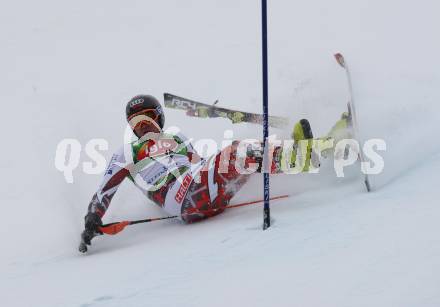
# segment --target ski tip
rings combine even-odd
[[[337,53],[335,54],[334,55],[334,56],[336,60],[340,66],[345,67],[345,61],[343,55],[341,53]]]

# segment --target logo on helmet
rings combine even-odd
[[[130,107],[133,107],[138,105],[144,103],[144,99],[143,98],[139,98],[137,99],[136,99],[130,102]]]

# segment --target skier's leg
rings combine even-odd
[[[305,172],[309,170],[311,165],[318,168],[320,164],[320,156],[326,158],[333,152],[334,148],[339,141],[343,139],[349,139],[353,137],[352,130],[352,124],[350,114],[347,112],[343,112],[340,117],[325,136],[316,138],[314,138],[309,124],[307,120],[303,119],[296,123],[292,132],[291,136],[294,140],[295,144],[299,144],[303,140],[308,140],[307,145],[307,155],[303,171]],[[293,152],[290,165],[294,165],[296,160],[296,154]],[[296,153],[300,152],[298,149]]]
[[[182,216],[185,221],[191,223],[221,213],[228,204],[232,197],[237,193],[250,177],[250,173],[243,173],[241,168],[237,166],[237,159],[244,159],[244,168],[251,164],[257,165],[256,171],[261,173],[263,154],[261,148],[261,142],[258,149],[254,150],[251,144],[246,148],[246,157],[239,157],[238,150],[239,146],[244,145],[239,141],[234,141],[233,144],[224,149],[214,157],[212,157],[211,168],[209,165],[200,172],[200,182],[193,181],[190,186],[182,204]],[[292,135],[294,141],[292,149],[287,151],[290,155],[286,157],[283,146],[274,147],[272,156],[271,173],[283,173],[285,169],[282,161],[287,161],[288,167],[291,168],[298,164],[303,172],[307,172],[312,164],[315,168],[319,164],[319,160],[314,161],[312,149],[313,134],[308,120],[303,119],[295,124]],[[300,159],[299,154],[305,157],[305,159]]]
[[[302,145],[307,146],[305,151],[306,155],[306,160],[305,158],[304,166],[302,171],[305,172],[309,171],[312,158],[313,133],[309,121],[306,119],[302,119],[295,124],[291,136],[294,141],[296,146],[293,154],[292,154],[290,163],[294,165],[296,162],[298,154],[301,152],[301,148],[298,148]]]
[[[333,138],[336,142],[342,139],[348,138],[352,138],[351,124],[351,119],[348,112],[343,112],[340,119],[336,122],[327,134],[326,137],[329,138]]]
[[[312,150],[313,138],[313,134],[308,120],[303,119],[296,123],[291,135],[294,142],[290,140],[280,145],[274,146],[270,145],[269,149],[271,173],[274,174],[286,172],[286,169],[291,169],[297,165],[300,172],[308,172],[311,166],[318,167],[319,163],[318,157],[314,157]],[[249,165],[253,164],[253,172],[261,172],[263,164],[263,143],[258,141],[254,143],[243,143],[235,140],[232,146],[231,158],[227,157],[228,170],[224,172],[224,160],[222,160],[223,166],[220,166],[220,176],[226,177],[229,176],[234,180],[241,178],[239,175],[248,170]],[[238,156],[238,148],[241,146],[240,154],[245,156]],[[237,159],[240,159],[237,164]]]
[[[271,173],[291,173],[295,168],[295,173],[307,172],[313,167],[319,167],[319,158],[312,150],[314,140],[312,130],[309,121],[306,119],[302,119],[294,125],[291,135],[292,140],[293,138],[293,144],[290,139],[286,141],[281,146],[277,146],[273,149]]]
[[[292,137],[297,144],[299,140],[308,140],[307,149],[307,157],[303,171],[308,171],[310,167],[309,159],[310,157],[311,163],[314,167],[319,167],[320,163],[320,156],[326,158],[333,152],[334,148],[339,141],[343,139],[348,139],[353,137],[352,132],[352,124],[350,114],[347,112],[343,112],[340,117],[332,127],[328,133],[323,137],[314,138],[307,120],[302,120],[295,125],[292,133]],[[292,155],[292,164],[294,164],[296,156]]]
[[[251,174],[244,174],[238,171],[236,167],[237,151],[240,141],[234,141],[232,145],[228,146],[215,156],[211,157],[208,161],[206,166],[200,173],[200,180],[192,182],[182,203],[182,217],[184,221],[190,223],[204,219],[222,213],[231,199],[241,188],[245,184],[249,178]],[[259,163],[255,157],[246,157],[246,163]]]
[[[344,139],[349,139],[353,138],[352,123],[350,114],[347,112],[343,112],[340,117],[325,136],[316,139],[317,142],[329,142],[326,144],[331,144],[324,149],[320,151],[320,155],[325,158],[326,158],[332,154],[338,142]],[[341,153],[335,153],[335,157],[341,155]]]

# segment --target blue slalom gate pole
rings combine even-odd
[[[270,193],[269,176],[270,172],[269,159],[268,132],[268,65],[267,30],[267,0],[262,0],[262,55],[263,99],[263,129],[264,151],[263,165],[264,187],[264,213],[263,230],[264,230],[270,227]]]

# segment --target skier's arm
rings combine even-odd
[[[95,214],[102,218],[109,206],[112,199],[118,188],[122,182],[129,174],[129,172],[127,168],[122,167],[125,163],[123,147],[119,150],[113,155],[105,172],[103,179],[99,188],[92,198],[89,204],[88,209],[88,214],[90,213]]]
[[[124,152],[122,147],[119,151],[114,154],[106,170],[101,184],[97,192],[93,196],[91,201],[88,207],[88,211],[85,217],[85,229],[81,235],[81,243],[79,248],[80,252],[87,252],[87,245],[90,245],[93,237],[99,234],[102,234],[98,227],[102,225],[102,218],[104,215],[110,204],[111,200],[122,182],[129,174],[128,169],[122,166],[125,165]]]

